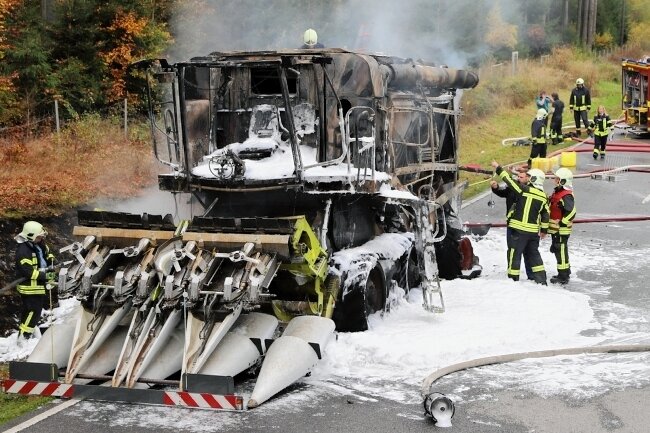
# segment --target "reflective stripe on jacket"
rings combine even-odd
[[[553,234],[558,233],[561,235],[570,235],[572,230],[572,224],[576,214],[575,203],[572,191],[563,188],[559,190],[556,189],[550,198],[550,210],[549,233]]]
[[[17,290],[20,294],[27,295],[41,295],[45,294],[45,287],[46,277],[45,272],[39,271],[40,265],[36,248],[32,242],[25,242],[18,245],[16,252],[16,278],[25,278],[25,281],[17,286]],[[51,254],[47,245],[42,244],[44,259],[51,264],[54,259],[53,253]]]
[[[589,90],[584,86],[581,88],[574,88],[571,93],[569,101],[569,107],[571,110],[580,111],[591,110],[591,99]]]
[[[596,115],[593,120],[594,134],[598,136],[608,136],[610,129],[613,125],[611,120],[609,116],[605,114],[606,115]]]
[[[509,188],[513,189],[518,196],[514,206],[509,211],[507,217],[507,226],[521,231],[532,233],[547,233],[549,225],[549,212],[548,199],[543,191],[533,187],[531,184],[523,185],[511,178],[507,172],[499,166],[496,171],[498,176],[504,181]]]

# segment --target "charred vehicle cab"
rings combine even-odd
[[[332,262],[328,274],[342,277],[342,290],[337,290],[337,310],[348,310],[336,321],[340,329],[364,329],[366,311],[382,309],[391,280],[410,287],[423,283],[427,308],[434,309],[433,298],[439,296],[438,277],[453,278],[480,272],[467,240],[463,238],[457,215],[458,197],[464,185],[458,183],[458,124],[457,89],[473,88],[479,80],[472,72],[428,65],[402,59],[350,52],[338,49],[300,51],[217,53],[174,65],[160,64],[151,94],[166,95],[165,103],[154,106],[157,156],[173,170],[158,177],[162,190],[191,192],[204,204],[206,220],[194,218],[193,229],[239,232],[249,223],[249,230],[264,233],[274,219],[304,216]],[[406,238],[399,259],[386,260],[387,252],[378,252],[362,279],[353,284],[337,263],[338,252],[361,246],[374,239],[378,243],[387,233]],[[367,294],[367,283],[375,268],[377,283],[373,289],[378,294]],[[296,296],[302,301],[305,293],[296,289]]]

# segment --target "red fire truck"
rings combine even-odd
[[[644,58],[637,60],[624,59],[622,63],[622,107],[625,113],[625,121],[630,128],[630,132],[640,134],[648,133],[650,125],[648,115],[648,111],[650,107],[650,91],[649,87],[650,67],[650,56],[645,56]]]

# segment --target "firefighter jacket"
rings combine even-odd
[[[502,188],[496,187],[498,188],[492,188],[492,192],[498,197],[505,198],[506,204],[506,213],[510,211],[516,201],[518,197],[517,193],[508,187]]]
[[[606,114],[597,114],[594,118],[592,127],[596,136],[608,136],[610,129],[613,125],[610,117]]]
[[[535,118],[531,125],[531,137],[534,144],[546,144],[546,119],[539,119]]]
[[[561,186],[555,188],[554,192],[550,197],[550,213],[549,228],[548,232],[551,234],[567,235],[571,235],[573,221],[576,215],[575,202],[572,191]]]
[[[569,107],[571,110],[580,111],[591,110],[591,98],[589,90],[583,86],[581,87],[577,87],[572,90],[569,101]]]
[[[17,286],[18,293],[25,295],[45,295],[46,272],[41,269],[48,265],[53,263],[54,257],[45,243],[39,244],[42,249],[43,257],[46,263],[39,263],[38,251],[33,242],[28,241],[19,244],[16,251],[16,278],[26,278],[23,282]]]
[[[512,208],[508,211],[507,218],[507,226],[520,231],[530,233],[547,233],[549,226],[549,211],[548,200],[544,191],[537,189],[531,183],[524,185],[512,179],[505,169],[499,166],[496,170],[497,175],[517,194],[517,200]]]

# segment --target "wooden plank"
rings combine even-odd
[[[146,238],[150,239],[155,243],[168,240],[174,236],[174,232],[170,231],[139,229],[112,228],[100,227],[75,226],[73,230],[73,235],[80,240],[89,235],[97,237],[100,242],[113,244],[117,246],[121,246],[132,245],[142,238]]]
[[[205,248],[210,248],[214,247],[226,251],[232,251],[241,249],[245,243],[252,242],[256,247],[266,251],[275,252],[289,258],[289,249],[290,235],[268,234],[221,233],[193,232],[186,232],[182,235],[184,241],[194,240]]]
[[[186,232],[181,236],[184,242],[192,240],[200,244],[205,248],[217,248],[223,251],[232,251],[241,249],[245,243],[252,242],[256,247],[266,251],[275,252],[284,256],[289,257],[289,249],[290,235],[266,234],[222,233],[192,232]],[[139,239],[144,238],[151,239],[155,245],[174,237],[174,232],[142,229],[133,229],[75,226],[72,234],[80,240],[89,235],[96,236],[99,242],[121,247],[136,244]]]

